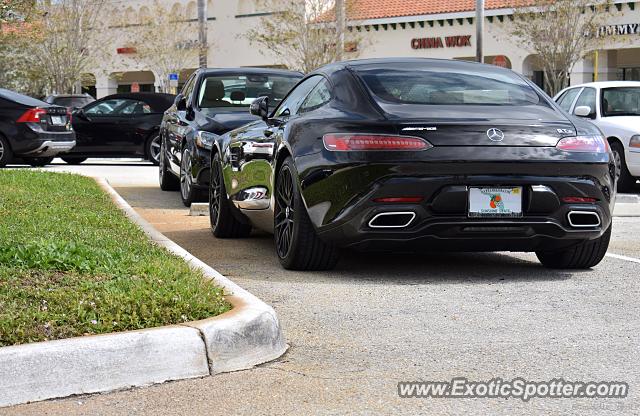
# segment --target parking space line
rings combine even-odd
[[[610,253],[606,253],[606,256],[609,257],[627,261],[638,263],[640,263],[640,259],[626,256]]]

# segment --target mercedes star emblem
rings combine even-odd
[[[504,138],[504,134],[501,130],[494,128],[492,128],[486,131],[487,136],[490,140],[498,142],[503,140]]]

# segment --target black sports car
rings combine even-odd
[[[162,122],[161,131],[164,158],[160,159],[159,177],[161,190],[180,190],[182,202],[187,206],[194,202],[207,200],[207,190],[209,182],[209,166],[211,145],[220,135],[259,118],[247,111],[254,99],[260,96],[269,96],[272,103],[277,104],[302,77],[301,73],[286,70],[255,68],[228,68],[226,69],[201,69],[196,71],[184,86],[182,92],[176,98],[175,103],[167,112]]]
[[[587,268],[598,264],[606,252],[611,232],[611,212],[615,197],[615,168],[609,147],[596,126],[568,115],[531,82],[510,70],[470,62],[423,59],[382,59],[337,63],[321,68],[301,81],[272,113],[268,109],[268,97],[257,99],[250,109],[263,119],[227,133],[215,142],[211,161],[210,214],[213,234],[218,237],[246,237],[253,226],[274,233],[277,256],[287,269],[327,269],[336,265],[339,247],[373,250],[535,251],[544,266],[562,268]]]
[[[0,168],[18,158],[35,167],[44,166],[52,161],[57,154],[71,149],[76,145],[75,134],[71,128],[70,115],[65,107],[53,105],[44,102],[12,91],[0,88]]]
[[[90,157],[141,157],[157,165],[160,146],[159,129],[163,114],[173,103],[175,96],[170,94],[154,93],[122,93],[108,96],[93,102],[73,112],[73,119],[72,124],[77,136],[77,145],[68,153],[61,156],[64,161],[70,164],[78,164]]]

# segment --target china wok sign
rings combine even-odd
[[[471,35],[464,35],[460,36],[435,37],[419,38],[413,38],[411,41],[411,47],[414,49],[430,49],[450,47],[462,47],[471,46]]]

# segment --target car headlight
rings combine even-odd
[[[630,150],[636,151],[640,151],[640,135],[635,135],[630,138],[629,146]]]
[[[198,131],[197,133],[195,142],[198,147],[206,149],[212,149],[213,144],[218,137],[216,134],[204,131]]]

